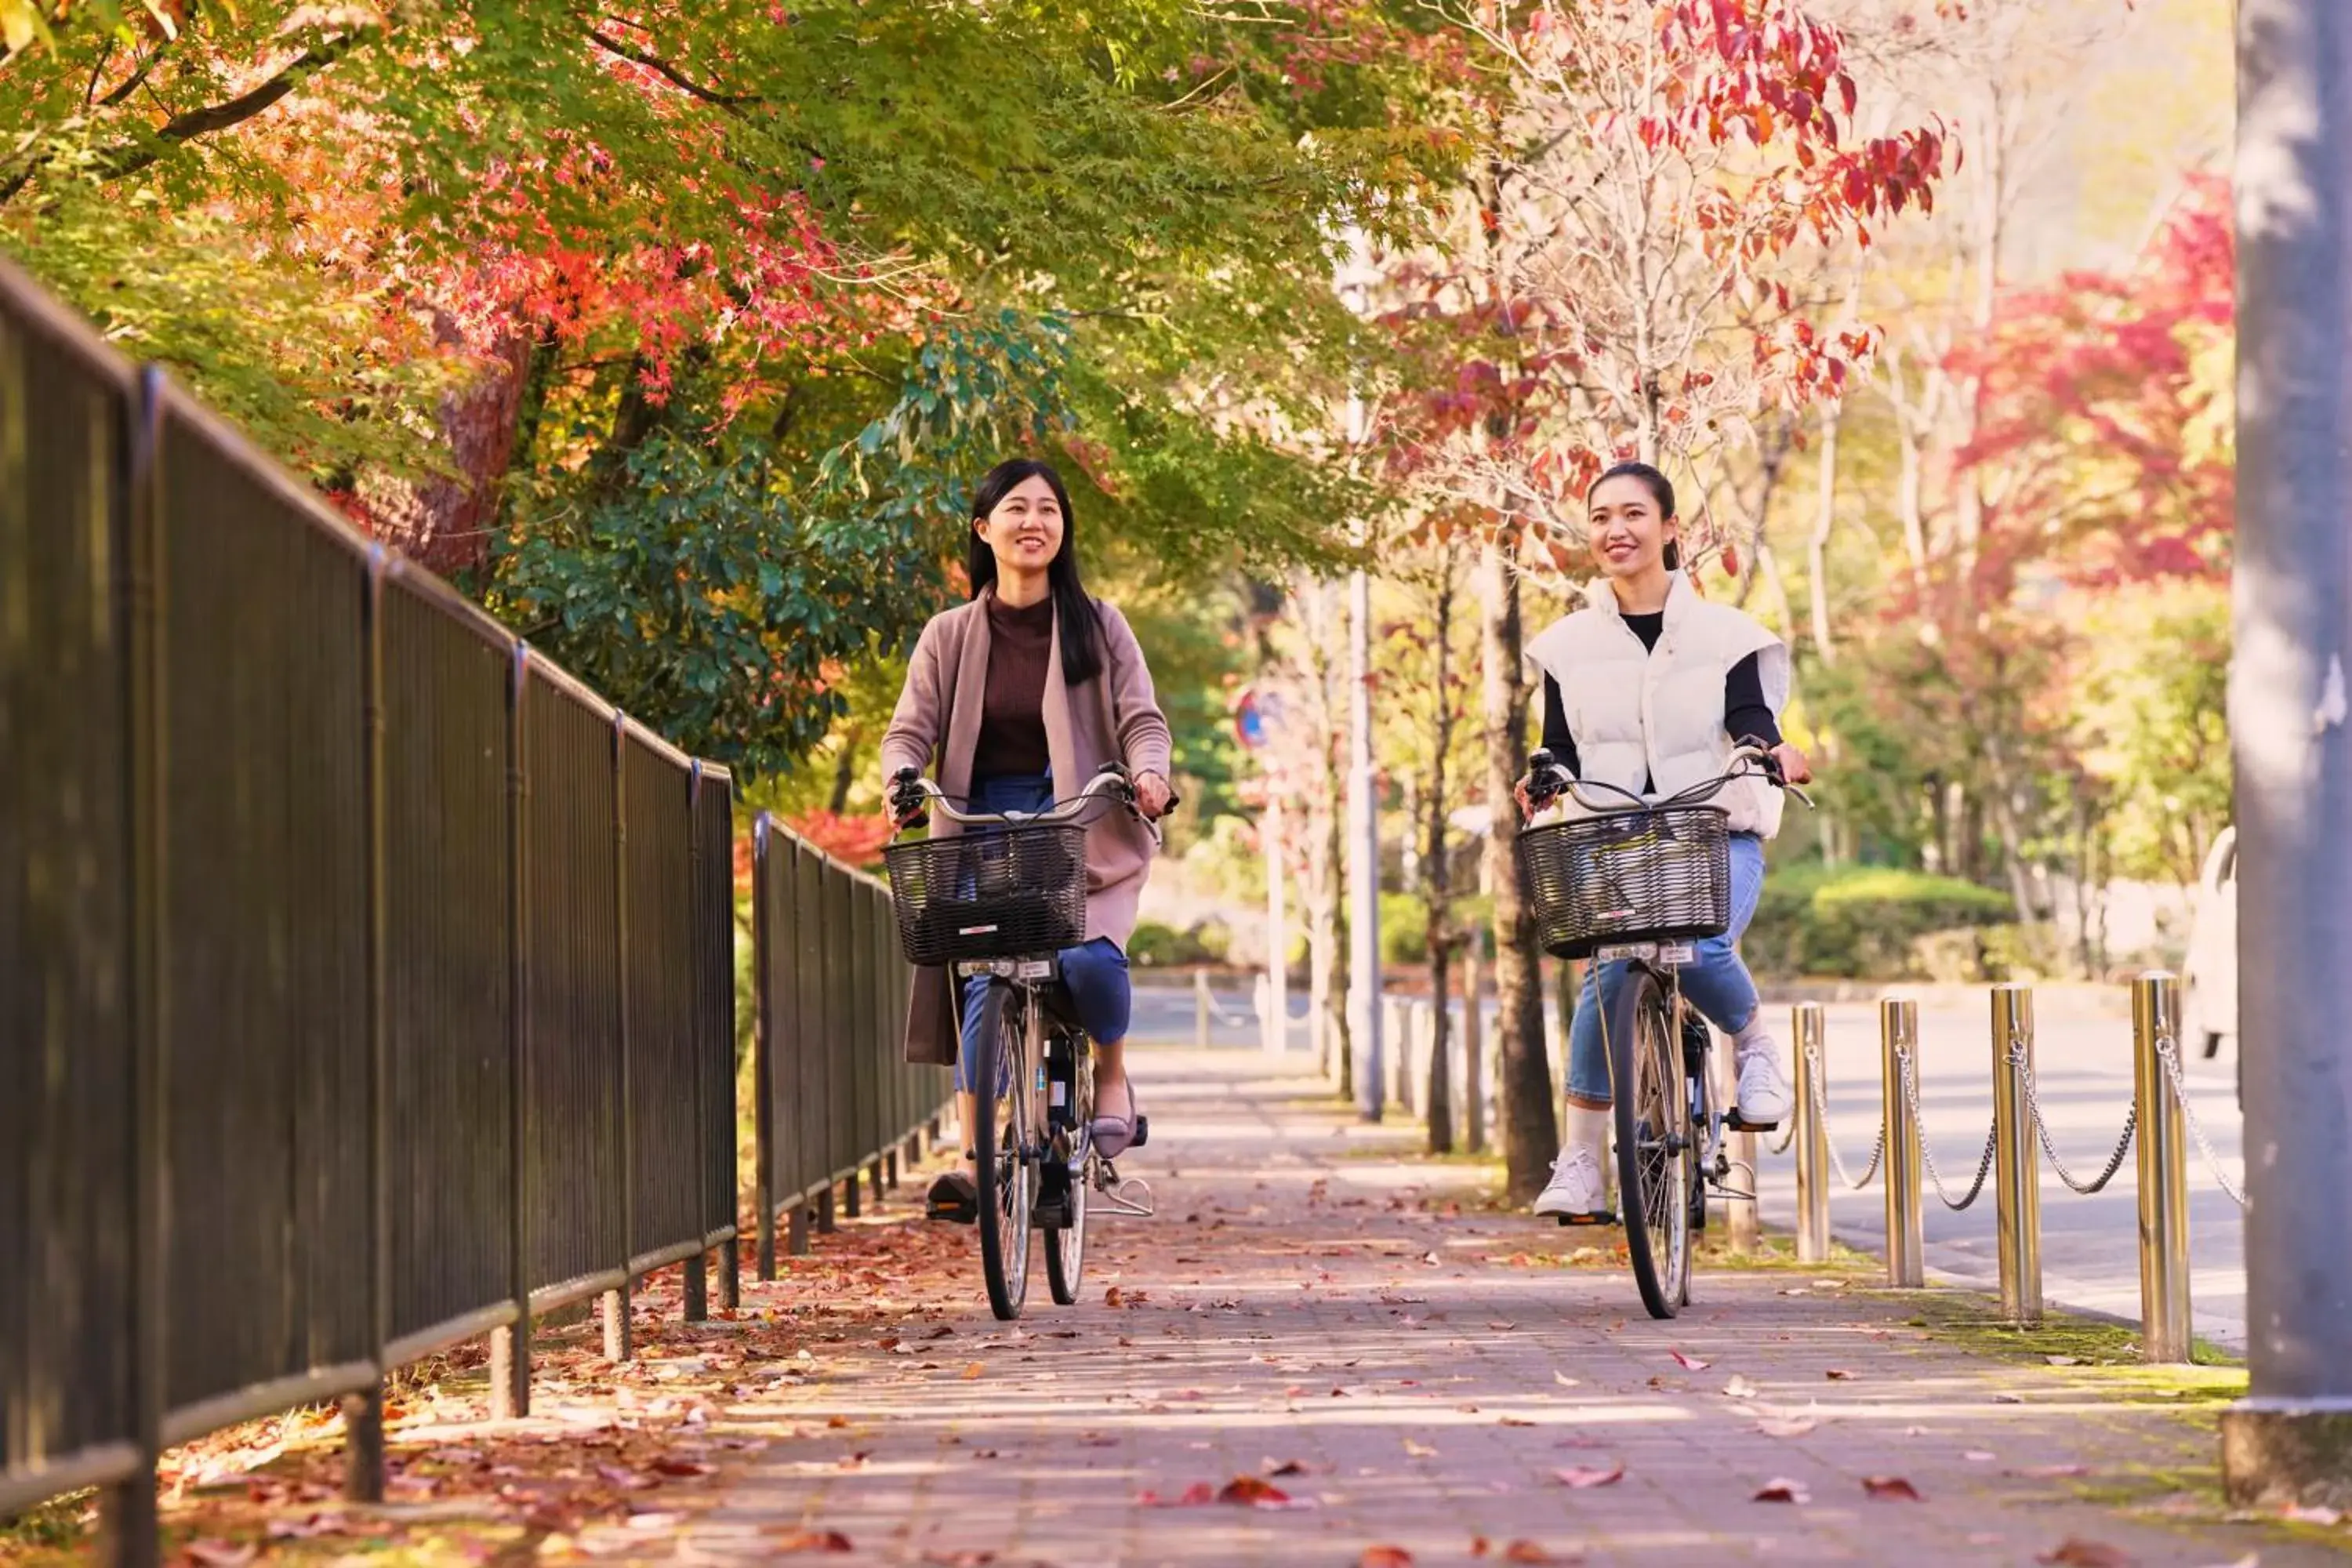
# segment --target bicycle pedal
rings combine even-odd
[[[1723,1125],[1727,1131],[1750,1132],[1772,1132],[1777,1131],[1780,1125],[1778,1121],[1764,1122],[1748,1122],[1743,1120],[1736,1109],[1724,1115]]]
[[[1613,1212],[1605,1210],[1591,1214],[1559,1214],[1554,1216],[1561,1227],[1590,1227],[1594,1228],[1612,1226],[1618,1223],[1617,1215]]]
[[[1147,1115],[1138,1115],[1135,1119],[1134,1134],[1129,1148],[1142,1148],[1148,1143],[1150,1121]]]

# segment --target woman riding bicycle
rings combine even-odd
[[[909,768],[936,773],[940,790],[981,812],[1035,812],[1055,804],[1057,781],[1076,789],[1108,763],[1127,767],[1139,813],[1155,819],[1169,809],[1171,735],[1139,645],[1118,610],[1087,596],[1080,582],[1069,496],[1056,470],[1042,461],[1014,458],[985,475],[973,500],[968,557],[971,601],[934,617],[921,634],[880,752],[887,780]],[[1097,1113],[1091,1138],[1105,1159],[1122,1153],[1134,1141],[1137,1108],[1123,1060],[1131,1002],[1125,943],[1132,931],[1154,848],[1146,828],[1125,812],[1099,815],[1087,831],[1086,942],[1060,953],[1062,979],[1078,1022],[1096,1045]],[[960,1009],[949,970],[927,967],[915,974],[905,1046],[908,1061],[956,1067],[956,1104],[967,1145],[962,1167],[940,1177],[929,1193],[930,1216],[967,1224],[977,1221],[977,1173],[973,1149],[975,1028],[988,978],[967,981]],[[942,820],[934,834],[957,831]]]
[[[1786,647],[1749,616],[1701,599],[1682,571],[1674,488],[1654,467],[1627,462],[1607,470],[1587,492],[1590,546],[1603,579],[1590,589],[1585,605],[1530,641],[1527,655],[1543,672],[1543,745],[1570,776],[1657,798],[1724,774],[1738,744],[1770,752],[1791,784],[1812,776],[1804,753],[1783,741],[1777,720],[1790,691],[1790,660]],[[1696,943],[1695,961],[1680,971],[1685,995],[1704,1017],[1735,1039],[1738,1115],[1745,1124],[1770,1127],[1790,1112],[1791,1095],[1753,982],[1736,947],[1756,910],[1764,875],[1763,841],[1777,833],[1782,806],[1779,792],[1759,776],[1733,782],[1716,799],[1730,816],[1731,910],[1727,932]],[[1589,965],[1570,1029],[1565,1142],[1534,1212],[1590,1221],[1606,1212],[1603,1156],[1612,1090],[1601,1026],[1603,994],[1612,999],[1629,966],[1622,963]]]

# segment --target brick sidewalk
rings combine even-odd
[[[2129,1384],[1963,1352],[1909,1325],[1918,1301],[1783,1270],[1702,1272],[1698,1304],[1675,1323],[1652,1323],[1622,1271],[1544,1266],[1590,1237],[1407,1189],[1463,1180],[1457,1170],[1391,1162],[1410,1129],[1362,1130],[1306,1098],[1313,1086],[1268,1075],[1254,1055],[1146,1052],[1140,1079],[1156,1139],[1129,1164],[1158,1186],[1159,1218],[1098,1221],[1082,1305],[1053,1308],[1038,1264],[1028,1318],[1012,1329],[988,1318],[970,1231],[910,1241],[956,1255],[949,1294],[871,1306],[835,1300],[845,1339],[807,1365],[807,1380],[734,1403],[712,1427],[766,1441],[667,1542],[603,1532],[588,1550],[733,1562],[832,1544],[841,1563],[1098,1565],[1356,1564],[1384,1544],[1425,1565],[1490,1561],[2034,1562],[2073,1538],[2116,1550],[2054,1560],[2186,1564],[2336,1563],[2352,1535],[2217,1520],[2210,1425]],[[1289,1507],[1183,1502],[1238,1478],[1270,1479]],[[823,1277],[823,1240],[810,1278],[746,1291],[746,1309],[784,1300]],[[1899,1477],[1922,1500],[1869,1496],[1866,1480]],[[1752,1500],[1774,1481],[1792,1482],[1807,1501]],[[1561,1473],[1620,1471],[1607,1485],[1572,1486]],[[908,1225],[903,1199],[866,1225]]]

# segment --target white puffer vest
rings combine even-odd
[[[1734,742],[1726,732],[1726,679],[1735,665],[1758,654],[1764,699],[1778,719],[1786,707],[1791,682],[1790,654],[1784,644],[1744,612],[1701,599],[1680,572],[1671,577],[1662,635],[1654,652],[1626,626],[1612,587],[1604,579],[1587,589],[1587,607],[1562,619],[1529,642],[1527,658],[1558,683],[1584,778],[1638,792],[1648,778],[1657,799],[1720,775],[1727,769]],[[1784,804],[1780,792],[1759,777],[1729,784],[1713,802],[1728,813],[1730,830],[1772,837],[1779,830]],[[1568,810],[1589,816],[1570,798]]]

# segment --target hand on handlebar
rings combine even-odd
[[[1148,820],[1157,821],[1166,816],[1175,808],[1177,798],[1167,779],[1159,773],[1147,771],[1135,776],[1132,781],[1132,790],[1136,810]]]

